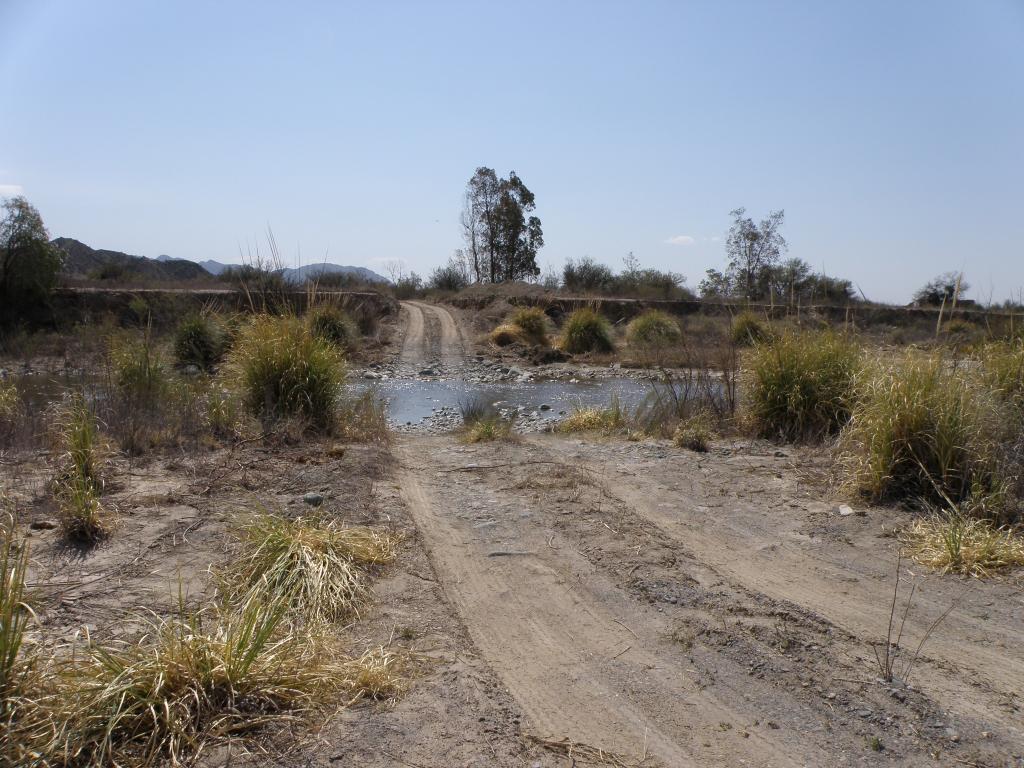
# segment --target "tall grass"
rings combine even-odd
[[[982,348],[979,355],[980,363],[985,381],[996,393],[1000,398],[1014,407],[1020,416],[1024,419],[1024,340],[991,343]]]
[[[546,315],[541,309],[534,307],[530,308],[520,308],[513,312],[507,322],[520,330],[522,337],[530,343],[536,345],[547,345],[548,320]]]
[[[562,329],[561,346],[565,351],[574,354],[590,352],[608,353],[614,350],[610,326],[607,320],[595,310],[588,307],[584,307],[573,312],[566,321]]]
[[[678,321],[667,313],[659,310],[650,310],[632,319],[627,328],[627,338],[632,345],[641,348],[646,349],[677,344],[682,340],[682,334]]]
[[[465,442],[476,443],[508,438],[512,435],[513,425],[513,419],[504,417],[499,413],[492,403],[482,397],[478,397],[459,403],[459,407],[462,420],[462,438]]]
[[[345,366],[340,352],[330,343],[314,335],[305,322],[295,316],[258,315],[242,330],[228,359],[225,381],[240,388],[245,405],[252,414],[267,424],[286,418],[297,417],[305,420],[318,429],[328,429],[335,423],[337,399],[345,376]]]
[[[769,339],[771,335],[770,331],[765,322],[749,311],[745,311],[732,318],[731,322],[730,335],[733,344],[740,346],[748,346],[758,344]]]
[[[23,410],[22,404],[17,387],[13,382],[0,379],[0,447],[7,445],[12,441],[17,430],[18,422]]]
[[[105,420],[117,438],[121,448],[131,455],[142,453],[156,442],[156,436],[163,427],[168,410],[167,396],[171,389],[170,372],[148,333],[142,341],[124,341],[112,343],[108,356],[108,391],[104,403]]]
[[[926,517],[916,520],[900,537],[911,558],[919,563],[944,572],[954,572],[983,577],[998,569],[1024,565],[1024,538],[1008,527],[998,527],[988,520],[980,519],[961,507],[947,505],[933,510]]]
[[[308,315],[309,326],[313,335],[330,343],[345,351],[352,351],[358,347],[360,335],[359,326],[343,311],[334,305],[323,305],[313,309]]]
[[[1011,450],[1016,437],[1015,423],[998,397],[973,369],[957,366],[936,355],[909,354],[889,364],[880,364],[861,378],[849,426],[841,439],[842,453],[850,487],[873,500],[913,501],[922,498],[936,504],[971,502],[975,508],[985,507],[996,514],[1007,514],[1013,473],[1020,473],[1019,457]]]
[[[252,601],[262,603],[279,599],[310,623],[324,623],[356,615],[369,592],[365,571],[368,567],[389,562],[394,558],[396,541],[394,536],[384,531],[366,527],[348,527],[322,516],[288,519],[276,514],[255,514],[243,524],[239,533],[242,545],[239,555],[223,574],[223,585],[232,601],[246,604]]]
[[[177,327],[174,338],[174,357],[179,366],[194,365],[204,371],[210,371],[218,364],[226,351],[227,341],[226,334],[214,318],[206,314],[199,313],[188,316]]]
[[[53,482],[54,497],[57,502],[62,530],[69,539],[89,542],[102,538],[109,532],[108,516],[100,501],[103,484],[101,473],[101,445],[95,417],[82,395],[75,395],[59,421],[59,437],[61,453],[58,459],[58,471]]]
[[[746,414],[755,432],[764,438],[794,441],[814,441],[836,434],[849,420],[855,397],[855,380],[860,364],[860,349],[847,338],[830,333],[787,333],[770,343],[756,345],[749,353],[743,375],[744,381]]]
[[[588,432],[602,432],[607,434],[626,429],[630,422],[630,415],[622,405],[618,396],[613,393],[608,407],[604,408],[579,404],[556,427],[557,431],[565,433]]]

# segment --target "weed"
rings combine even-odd
[[[482,398],[476,398],[465,402],[460,402],[460,411],[463,423],[462,435],[463,441],[471,443],[486,442],[510,437],[512,433],[513,423],[512,419],[503,417],[490,402]]]
[[[547,334],[548,328],[548,320],[544,312],[538,308],[519,308],[508,319],[507,323],[519,329],[521,333],[522,338],[532,344],[546,346],[548,342]]]
[[[99,500],[102,487],[99,435],[94,415],[83,397],[79,395],[72,399],[61,419],[59,438],[62,452],[58,462],[59,469],[53,483],[54,496],[58,504],[63,532],[70,539],[89,542],[102,538],[109,532],[107,515]]]
[[[240,333],[226,365],[226,381],[239,387],[245,404],[251,413],[266,424],[290,417],[306,418],[315,428],[326,429],[335,424],[336,404],[345,373],[344,363],[338,350],[329,343],[313,335],[306,324],[294,316],[275,317],[267,315],[258,315]]]
[[[265,602],[280,599],[310,623],[323,623],[354,615],[369,593],[364,574],[367,567],[392,561],[397,538],[381,530],[363,527],[347,527],[321,516],[290,519],[274,514],[260,513],[253,516],[242,525],[239,533],[242,543],[241,551],[235,561],[223,574],[223,585],[233,603]]]
[[[751,312],[745,311],[732,318],[730,333],[732,343],[738,346],[749,346],[758,344],[769,339],[771,335],[769,330],[764,322]]]
[[[390,433],[387,418],[386,406],[378,394],[371,389],[357,396],[340,399],[337,411],[336,428],[339,437],[353,441],[387,443]]]
[[[932,503],[960,503],[970,499],[975,507],[984,502],[994,508],[1006,504],[1012,451],[1008,450],[1013,419],[1008,419],[994,392],[980,384],[973,372],[948,365],[941,357],[907,354],[891,365],[878,367],[861,377],[849,425],[842,437],[842,461],[848,473],[847,486],[874,500],[915,500],[923,498]]]
[[[750,353],[745,372],[747,416],[758,436],[795,441],[814,441],[837,433],[849,420],[855,393],[855,377],[859,369],[860,353],[858,348],[846,338],[829,333],[787,333],[773,342],[757,345]]]
[[[211,316],[204,314],[193,314],[182,321],[175,331],[174,352],[176,363],[181,366],[194,365],[205,371],[210,371],[221,360],[226,348],[225,332]]]
[[[602,408],[579,405],[557,425],[557,431],[565,433],[600,431],[608,434],[626,428],[628,421],[628,414],[621,404],[617,395],[613,395],[610,404],[607,408]]]
[[[117,437],[121,448],[132,455],[141,453],[151,445],[167,413],[167,395],[170,389],[170,376],[162,358],[147,335],[141,342],[124,342],[112,344],[108,357],[108,369],[109,391],[104,401],[106,421]]]
[[[329,305],[323,305],[312,310],[308,317],[310,329],[314,336],[328,342],[345,351],[353,351],[358,345],[360,334],[358,326],[347,314],[337,307]]]
[[[677,446],[697,452],[707,452],[710,442],[714,435],[711,419],[705,415],[699,414],[680,422],[672,436],[673,443]]]
[[[500,347],[504,347],[519,342],[522,338],[522,330],[517,326],[509,324],[502,324],[493,329],[488,337],[493,344]]]
[[[19,419],[23,411],[23,407],[17,387],[12,381],[0,380],[0,446],[7,445],[13,438],[16,431]]]
[[[876,735],[871,737],[868,741],[868,746],[872,751],[879,752],[883,751],[884,747],[882,742],[880,738]]]
[[[658,310],[649,310],[632,320],[627,327],[627,338],[632,345],[646,349],[677,344],[682,340],[682,333],[678,322],[668,313]]]
[[[238,439],[241,435],[243,427],[242,403],[234,393],[214,385],[207,394],[206,405],[206,420],[209,428],[214,436],[221,439]]]
[[[1007,567],[1024,565],[1024,538],[1010,528],[996,526],[989,520],[981,519],[957,507],[947,505],[916,521],[902,534],[901,540],[913,560],[923,565],[946,572],[954,572],[983,577],[995,570]]]
[[[610,325],[606,319],[594,310],[588,307],[584,307],[573,312],[566,321],[562,330],[561,346],[563,350],[572,354],[591,352],[607,353],[614,351],[614,345],[612,341]]]

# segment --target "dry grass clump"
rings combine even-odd
[[[251,600],[232,613],[209,609],[190,612],[183,607],[170,619],[151,618],[144,634],[135,641],[104,647],[90,641],[82,653],[62,666],[58,692],[48,704],[54,733],[46,749],[58,764],[149,766],[165,760],[178,765],[186,756],[198,753],[212,739],[256,728],[266,723],[312,712],[330,703],[353,676],[342,656],[323,637],[281,630],[286,608],[284,602]]]
[[[548,322],[547,317],[541,309],[533,307],[517,309],[508,319],[507,323],[519,329],[522,338],[532,344],[546,346],[548,342]]]
[[[16,430],[18,420],[22,413],[22,403],[16,386],[12,381],[0,380],[0,445],[6,444],[13,436]]]
[[[749,311],[745,311],[732,318],[730,332],[731,342],[737,346],[748,346],[755,345],[770,339],[771,333],[765,322]]]
[[[574,410],[558,423],[556,431],[564,433],[571,433],[599,431],[608,434],[628,428],[629,419],[626,410],[622,407],[618,397],[613,395],[608,408],[578,405]]]
[[[985,381],[997,394],[1000,398],[1014,406],[1020,414],[1024,417],[1024,340],[996,342],[987,345],[980,351],[979,359]]]
[[[209,314],[197,313],[185,318],[176,329],[174,339],[174,354],[176,362],[181,366],[194,365],[204,371],[210,371],[222,359],[227,347],[227,337],[223,328]]]
[[[461,434],[463,441],[470,443],[477,443],[510,438],[513,433],[513,420],[502,416],[489,401],[482,398],[476,398],[459,404],[463,424]]]
[[[522,331],[518,326],[507,323],[497,326],[489,335],[489,340],[498,347],[505,347],[522,340]]]
[[[573,312],[566,321],[562,329],[561,346],[563,350],[572,354],[591,352],[605,353],[614,351],[610,325],[604,317],[594,310],[588,307],[584,307]]]
[[[1024,537],[1008,527],[998,527],[989,520],[978,518],[954,507],[934,512],[927,517],[916,521],[902,534],[901,539],[910,557],[918,563],[945,572],[953,572],[983,577],[995,570],[1013,566],[1024,566]]]
[[[679,423],[672,436],[673,443],[677,446],[697,452],[707,452],[710,443],[714,436],[714,422],[710,416],[703,414],[697,414]]]
[[[161,356],[148,337],[140,341],[124,341],[112,343],[108,355],[108,391],[103,403],[105,420],[116,437],[121,448],[130,454],[139,454],[156,442],[157,434],[165,425],[169,411],[168,395],[172,392],[170,373]]]
[[[318,429],[327,429],[335,424],[336,404],[345,373],[344,363],[340,352],[330,343],[314,335],[306,324],[296,317],[259,315],[240,331],[226,368],[227,381],[236,385],[241,391],[244,403],[250,412],[266,424],[288,418],[301,417]]]
[[[682,333],[678,322],[668,313],[658,310],[650,310],[634,318],[627,327],[627,338],[631,345],[642,348],[648,348],[678,344],[682,339]]]
[[[263,602],[281,600],[311,624],[328,622],[355,615],[369,593],[366,577],[366,568],[392,561],[395,555],[396,537],[382,530],[365,527],[348,527],[320,516],[290,519],[273,514],[256,514],[247,520],[240,528],[241,551],[222,576],[225,591],[232,602],[246,604],[253,601]]]
[[[747,417],[758,435],[767,438],[794,441],[815,441],[837,433],[849,419],[855,396],[855,380],[860,364],[860,349],[847,338],[827,333],[787,333],[770,343],[758,344],[750,351],[744,373]]]
[[[82,395],[76,395],[71,401],[60,419],[59,428],[60,455],[58,461],[58,471],[53,481],[53,493],[58,505],[62,530],[67,537],[74,540],[89,542],[102,538],[109,532],[109,518],[100,501],[103,484],[101,473],[101,450],[99,434],[94,415]]]
[[[1021,472],[1014,457],[1015,423],[992,390],[984,386],[974,371],[950,365],[941,356],[908,354],[888,365],[880,365],[861,378],[851,420],[840,441],[850,488],[873,500],[911,501],[922,498],[934,504],[970,502],[975,508],[985,503],[995,510],[1006,506],[1012,472]]]
[[[374,391],[370,390],[357,396],[341,398],[337,407],[336,431],[339,437],[349,441],[386,443],[390,435],[385,404]]]
[[[308,316],[309,327],[313,335],[330,343],[345,351],[352,351],[358,346],[360,335],[359,326],[343,311],[334,305],[322,305],[312,310]]]
[[[407,654],[396,652],[382,645],[368,650],[358,657],[344,663],[343,687],[352,696],[347,704],[351,705],[362,699],[369,699],[377,701],[393,701],[407,689],[406,675],[409,658]]]

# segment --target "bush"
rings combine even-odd
[[[210,371],[221,359],[225,351],[226,345],[225,333],[211,317],[200,314],[195,314],[184,319],[175,332],[174,345],[174,353],[177,364],[181,366],[194,365],[205,371]]]
[[[508,346],[522,340],[522,330],[517,326],[509,324],[502,324],[495,328],[489,335],[490,341],[497,346],[502,347]]]
[[[565,351],[573,354],[589,352],[600,352],[604,353],[613,351],[614,347],[611,337],[611,329],[608,321],[591,308],[582,308],[572,313],[566,321],[563,329],[561,346]]]
[[[731,330],[731,341],[738,346],[746,346],[760,343],[769,339],[770,333],[763,322],[751,312],[743,312],[732,319]]]
[[[360,336],[358,326],[348,315],[337,307],[329,306],[322,306],[313,310],[309,316],[309,325],[313,335],[330,343],[343,350],[350,351],[356,348]]]
[[[599,291],[607,288],[614,281],[614,276],[610,268],[594,261],[589,257],[584,257],[577,262],[570,258],[566,263],[563,270],[563,284],[566,289],[576,291]]]
[[[547,316],[540,308],[520,308],[513,313],[507,322],[521,330],[523,338],[533,344],[540,345],[548,345],[547,337],[548,323]]]
[[[632,345],[640,347],[650,347],[677,344],[682,340],[682,334],[678,322],[668,313],[658,310],[649,310],[632,320],[627,327],[627,338]]]
[[[765,438],[814,441],[837,433],[849,420],[855,393],[855,378],[858,371],[860,356],[858,348],[850,341],[834,334],[790,333],[769,344],[761,344],[751,351],[745,373],[747,414],[757,434]]]
[[[1012,462],[1013,423],[995,392],[984,386],[977,375],[948,365],[941,357],[909,355],[888,366],[882,366],[862,377],[850,423],[842,438],[843,459],[848,471],[848,486],[872,500],[912,501],[923,498],[937,505],[956,505],[970,500],[975,510],[987,507],[1007,511],[1008,462]]]
[[[344,364],[340,354],[331,344],[313,335],[308,326],[295,316],[258,315],[241,331],[228,360],[227,381],[240,389],[247,408],[256,417],[267,423],[290,417],[304,418],[318,429],[328,429],[335,421],[337,400],[345,373]]]
[[[453,262],[435,269],[431,274],[427,282],[428,287],[437,290],[455,292],[459,291],[466,287],[469,283],[469,279],[463,268],[457,263]]]

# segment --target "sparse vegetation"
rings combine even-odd
[[[617,396],[613,396],[608,407],[603,408],[579,405],[558,424],[557,431],[565,433],[585,432],[598,431],[608,433],[626,429],[629,422],[628,415]]]
[[[770,339],[770,333],[765,323],[751,312],[745,311],[732,318],[730,334],[732,343],[738,346],[749,346],[758,344]]]
[[[487,442],[495,440],[508,438],[512,435],[513,425],[513,419],[502,416],[487,400],[480,398],[475,398],[459,404],[463,424],[462,431],[462,438],[465,442],[472,443]]]
[[[788,333],[769,344],[761,344],[750,351],[746,364],[745,379],[747,416],[755,432],[765,438],[795,441],[814,441],[836,434],[849,420],[855,397],[855,380],[860,364],[860,351],[850,339],[831,333]]]
[[[608,353],[614,350],[610,326],[607,320],[593,309],[584,307],[575,311],[567,318],[562,330],[561,347],[567,352],[574,354],[590,352]]]
[[[489,336],[490,341],[497,346],[504,347],[519,342],[522,338],[522,332],[519,327],[511,324],[502,324],[493,329]]]
[[[258,513],[246,520],[240,528],[241,551],[224,573],[224,588],[232,602],[244,605],[251,603],[262,604],[280,599],[308,623],[326,623],[355,615],[369,593],[365,568],[389,562],[394,558],[396,538],[385,531],[364,527],[347,527],[322,515],[292,519],[269,513]]]
[[[678,322],[668,313],[658,310],[650,310],[640,315],[630,322],[627,328],[627,338],[632,345],[642,348],[658,347],[678,344],[682,338],[682,333]]]
[[[711,419],[705,415],[699,414],[679,423],[672,437],[673,443],[677,446],[697,452],[707,452],[710,443],[714,435]]]
[[[1024,419],[1024,341],[992,342],[982,349],[979,356],[984,378],[987,385],[993,389],[999,398],[1013,406]]]
[[[104,403],[107,424],[115,433],[122,449],[131,454],[139,454],[151,446],[163,422],[171,386],[169,373],[161,355],[148,335],[141,341],[113,341],[109,354],[108,380],[111,385]]]
[[[18,390],[12,381],[0,380],[0,447],[5,446],[14,436],[22,410],[22,404]]]
[[[914,522],[900,537],[909,557],[920,564],[945,572],[954,572],[983,577],[995,570],[1013,566],[1024,566],[1024,540],[1019,533],[1008,527],[998,527],[986,519],[981,519],[958,507],[947,507],[934,510],[927,516]]]
[[[53,483],[54,496],[58,504],[62,529],[67,538],[79,541],[91,542],[103,537],[109,532],[108,516],[100,501],[103,484],[101,469],[99,434],[93,413],[82,396],[75,396],[67,407],[61,421],[59,438],[61,451],[58,463],[59,469]]]
[[[307,420],[310,425],[321,430],[329,428],[335,424],[337,400],[346,370],[340,353],[333,345],[313,335],[308,326],[297,317],[257,315],[240,333],[228,360],[227,383],[238,386],[249,411],[267,425],[284,418],[297,417]]]

